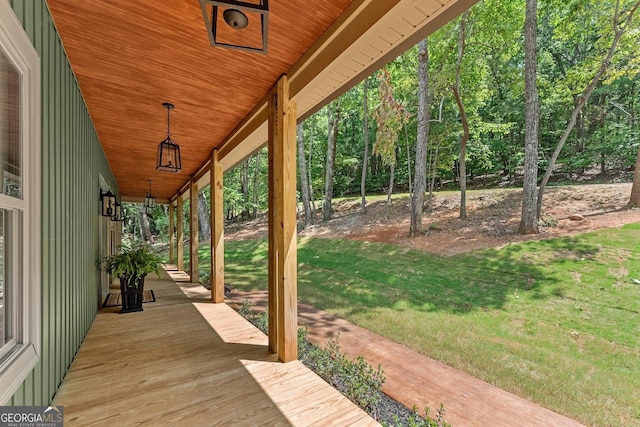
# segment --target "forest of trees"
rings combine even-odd
[[[595,172],[602,177],[631,177],[639,155],[638,120],[640,113],[639,47],[640,18],[634,16],[640,0],[480,0],[476,5],[298,125],[298,187],[302,210],[299,222],[306,224],[318,217],[309,210],[322,210],[324,219],[330,218],[332,197],[362,196],[362,212],[366,211],[366,194],[412,193],[412,233],[420,232],[426,192],[442,187],[461,190],[461,218],[466,216],[464,197],[467,181],[483,177],[503,186],[524,186],[522,233],[538,232],[535,224],[544,209],[540,186],[556,176],[570,181]],[[225,174],[224,200],[227,219],[251,218],[267,208],[267,157],[264,149]],[[159,208],[150,230],[160,230],[167,225]],[[125,226],[141,228],[145,220],[133,212]],[[635,204],[640,204],[640,182],[631,193],[637,193]],[[208,188],[204,189],[201,206],[208,200]]]

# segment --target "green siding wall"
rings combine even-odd
[[[14,395],[10,405],[47,405],[51,402],[96,314],[100,297],[98,272],[94,264],[99,255],[99,174],[109,181],[113,189],[117,187],[96,134],[85,104],[44,0],[10,0],[11,5],[40,56],[42,73],[42,315],[42,347],[41,362]]]

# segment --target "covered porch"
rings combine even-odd
[[[0,36],[17,49],[8,62],[30,71],[17,95],[25,110],[7,122],[24,123],[20,144],[31,151],[29,177],[24,186],[29,198],[29,218],[19,230],[31,238],[29,256],[18,256],[23,272],[35,272],[22,301],[16,296],[14,304],[26,326],[15,322],[14,333],[33,349],[29,363],[9,363],[10,370],[0,371],[0,402],[15,405],[66,404],[71,422],[89,421],[83,410],[113,422],[115,417],[152,416],[151,407],[177,413],[188,406],[202,412],[201,396],[221,413],[252,407],[254,401],[285,419],[293,417],[287,408],[328,408],[323,420],[339,406],[336,394],[326,400],[311,386],[292,396],[284,385],[292,374],[301,387],[313,380],[297,377],[296,270],[296,125],[385,64],[474,4],[476,0],[343,0],[310,4],[301,0],[271,1],[268,15],[268,50],[265,54],[212,47],[203,17],[212,16],[210,8],[204,14],[199,0],[79,2],[74,0],[1,0],[3,29]],[[181,263],[185,229],[171,220],[181,214],[184,201],[191,198],[190,250],[192,263],[199,242],[193,216],[199,187],[212,186],[212,293],[192,300],[159,284],[159,301],[139,314],[120,316],[97,309],[110,280],[96,270],[95,260],[112,252],[120,241],[118,221],[99,207],[101,195],[110,190],[120,202],[143,202],[151,180],[158,203],[170,205],[170,230],[175,226],[173,261]],[[269,340],[245,341],[247,324],[239,318],[227,325],[209,324],[226,319],[224,297],[223,174],[266,145],[269,150]],[[171,114],[171,134],[182,150],[181,173],[167,173],[157,168],[158,143],[169,134],[168,111],[162,107],[167,103],[176,105]],[[228,375],[237,375],[246,388],[234,387],[238,402],[219,393]],[[280,379],[263,386],[267,372]],[[191,282],[197,282],[197,265],[191,265]],[[242,7],[242,2],[230,0],[226,8]],[[131,331],[137,332],[133,341],[122,342]],[[27,52],[33,64],[17,60]],[[287,363],[273,367],[276,359]],[[227,359],[222,365],[207,364]]]
[[[145,304],[143,312],[118,315],[119,306],[100,310],[52,404],[65,406],[65,425],[134,425],[146,423],[157,425],[357,425],[361,426],[378,425],[374,420],[298,361],[284,364],[278,362],[278,356],[269,351],[267,337],[227,305],[212,303],[206,288],[187,282],[173,280],[169,274],[180,280],[185,276],[170,268],[168,273],[163,271],[160,278],[148,276],[146,288],[154,291],[157,301]]]
[[[249,2],[181,1],[171,6],[157,0],[144,7],[129,1],[89,4],[65,0],[48,0],[48,5],[93,120],[103,148],[115,177],[122,202],[142,202],[152,181],[158,203],[169,204],[170,261],[183,269],[185,235],[183,203],[190,201],[189,245],[191,282],[198,283],[198,191],[210,185],[211,259],[211,302],[224,302],[224,173],[261,148],[268,147],[269,275],[269,348],[283,363],[297,359],[296,142],[296,125],[472,5],[477,0],[344,0],[311,6],[298,0]],[[208,17],[219,19],[218,7],[227,11],[247,11],[250,25],[239,33],[220,24],[240,41],[261,21],[262,35],[268,34],[268,49],[261,53],[211,46],[207,39]],[[181,173],[168,173],[160,167],[161,151],[154,139],[165,128],[181,148]],[[172,105],[171,119],[160,110],[168,103]],[[261,18],[250,11],[259,8]]]

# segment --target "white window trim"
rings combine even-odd
[[[22,310],[22,340],[13,353],[0,367],[0,404],[6,404],[40,360],[41,348],[41,235],[40,227],[41,197],[41,128],[40,59],[31,42],[13,11],[7,0],[0,0],[0,48],[14,64],[21,76],[22,101],[21,106],[21,132],[23,144],[22,157],[24,164],[23,182],[24,209],[22,268],[23,285],[22,292],[23,305]]]

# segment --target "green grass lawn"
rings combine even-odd
[[[300,239],[298,249],[299,271],[299,299],[328,311],[516,394],[589,425],[640,425],[640,223],[571,237],[514,244],[498,250],[488,249],[452,257],[443,257],[389,245],[348,240]],[[267,244],[264,240],[226,242],[225,254],[226,264],[225,281],[240,289],[267,289]],[[200,256],[208,256],[208,248],[202,248]]]

